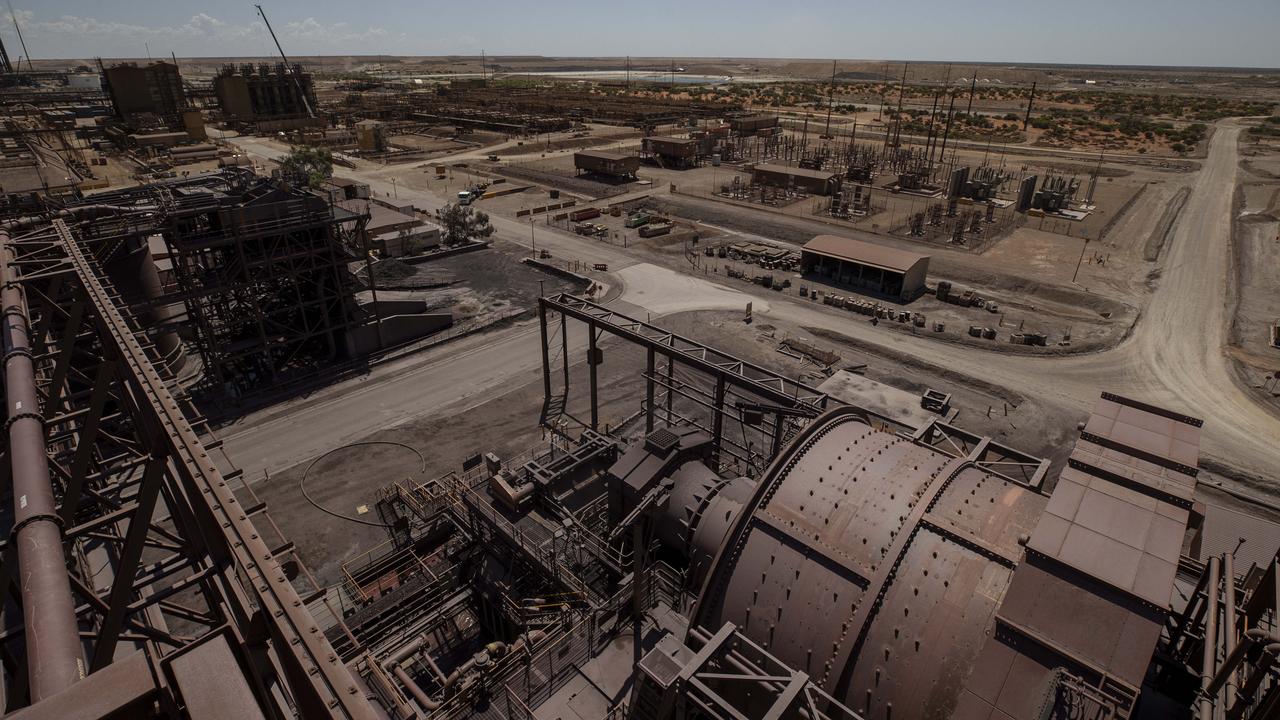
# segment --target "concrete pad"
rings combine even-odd
[[[920,396],[845,370],[839,370],[817,387],[833,398],[914,429],[919,429],[932,420],[945,418],[922,408]]]
[[[744,310],[748,302],[752,303],[754,312],[767,312],[770,308],[768,302],[723,286],[702,278],[686,275],[648,263],[639,263],[616,272],[626,285],[621,299],[656,315],[661,315],[694,310]]]

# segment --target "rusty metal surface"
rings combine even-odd
[[[1071,468],[1065,468],[1040,524],[1039,522],[1027,547],[1159,607],[1168,605],[1189,515],[1188,511],[1122,486]]]
[[[80,604],[71,610],[70,639],[79,657],[82,643],[74,618],[77,611],[93,654],[89,676],[52,695],[37,686],[38,664],[28,674],[37,708],[83,705],[93,718],[156,688],[153,666],[229,626],[240,629],[242,666],[220,680],[252,688],[250,701],[272,716],[371,718],[375,715],[281,567],[280,550],[260,534],[253,520],[263,509],[256,501],[242,505],[235,492],[236,471],[221,472],[155,362],[157,349],[141,331],[103,269],[111,246],[82,236],[97,225],[81,225],[75,232],[61,219],[7,241],[24,292],[32,296],[34,308],[14,307],[9,319],[33,324],[41,364],[42,402],[30,411],[54,429],[46,447],[63,490],[56,518],[50,501],[44,510],[29,492],[26,503],[54,521],[27,523],[27,527],[62,524],[64,530],[40,544],[70,582]],[[62,556],[105,547],[113,558],[109,574],[86,576],[83,564],[66,565]],[[21,638],[33,663],[32,648],[57,637],[57,626],[38,617],[8,639]],[[39,591],[28,566],[17,577],[19,586]],[[57,606],[53,600],[23,603],[39,615]],[[12,468],[26,483],[41,476],[16,462]],[[130,647],[146,649],[143,659],[120,660]],[[83,659],[71,657],[73,674],[85,672]],[[79,717],[70,711],[32,717]],[[192,599],[176,604],[172,597],[185,592]],[[166,683],[158,689],[168,697],[174,688]],[[22,394],[6,393],[12,403]]]
[[[1200,421],[1114,395],[1104,394],[1086,425],[1040,521],[1028,542],[1026,559],[1018,565],[997,613],[996,630],[983,648],[961,695],[956,717],[971,719],[1035,717],[1046,709],[1074,708],[1081,717],[1128,716],[1147,672],[1168,615],[1183,539],[1191,516],[1187,508],[1194,495]],[[1091,714],[1079,714],[1088,705]]]
[[[904,437],[875,430],[853,412],[837,409],[815,420],[765,474],[751,503],[722,548],[694,615],[694,623],[706,629],[730,621],[739,625],[744,635],[804,673],[856,711],[878,718],[891,706],[896,717],[945,716],[955,704],[970,665],[981,648],[1021,550],[1017,539],[1029,532],[1044,507],[1045,498],[1020,485]],[[927,693],[911,679],[937,678]]]
[[[3,305],[4,390],[7,408],[7,448],[12,470],[13,525],[11,535],[17,551],[25,635],[30,694],[35,702],[67,689],[85,675],[86,669],[76,623],[75,606],[65,560],[61,522],[58,517],[46,448],[45,423],[37,387],[25,292],[20,285],[19,254],[7,231],[0,231],[0,301]]]
[[[149,660],[145,653],[137,652],[112,664],[82,681],[42,702],[33,705],[6,716],[6,720],[94,720],[111,716],[140,717],[148,716],[143,709],[151,704],[150,697],[158,688]],[[136,715],[125,714],[129,709],[137,709]]]
[[[217,720],[221,718],[235,718],[239,720],[259,720],[265,718],[241,666],[237,660],[225,635],[213,635],[206,641],[188,649],[168,663],[177,689],[184,701],[189,720]]]
[[[1146,672],[1154,645],[1160,634],[1163,612],[1140,603],[1102,582],[1030,555],[1027,561],[1019,567],[998,614],[1003,624],[1059,653],[1063,658],[1072,659],[1099,673],[1104,673],[1125,683],[1137,691]]]

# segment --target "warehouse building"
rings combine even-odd
[[[574,158],[575,169],[582,172],[613,176],[620,178],[634,179],[638,171],[640,160],[638,156],[594,150],[583,150],[575,153]]]
[[[924,292],[930,256],[832,235],[819,235],[802,247],[801,272],[806,275],[812,275],[836,285],[846,286],[862,292],[909,302]]]
[[[800,190],[813,194],[826,196],[834,194],[840,187],[841,180],[840,173],[771,164],[759,164],[753,168],[753,182],[776,187]]]

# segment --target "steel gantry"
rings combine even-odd
[[[251,491],[227,462],[215,459],[216,441],[205,443],[197,432],[204,424],[158,360],[158,354],[102,269],[115,245],[81,238],[76,228],[58,220],[29,229],[0,230],[0,278],[3,304],[4,386],[9,418],[4,446],[10,528],[0,556],[0,602],[4,620],[0,646],[5,695],[2,707],[20,717],[106,717],[127,711],[130,717],[373,718],[371,706],[311,615],[295,583],[310,578]]]
[[[646,433],[653,431],[657,418],[669,426],[682,422],[704,429],[711,436],[716,455],[725,454],[754,465],[776,454],[789,433],[800,423],[821,413],[828,405],[828,396],[818,389],[643,321],[637,320],[586,299],[566,293],[539,298],[545,404],[544,422],[554,415],[567,415],[571,359],[568,319],[576,320],[588,326],[587,359],[590,419],[582,424],[599,431],[599,366],[603,364],[602,337],[606,333],[644,348],[646,389],[643,409]],[[552,345],[555,341],[547,315],[560,314],[558,355],[562,357],[562,395],[553,393]],[[677,399],[687,408],[709,417],[709,421],[682,414]],[[740,425],[742,441],[726,431],[726,421]],[[758,444],[746,438],[748,433],[763,435]],[[667,361],[659,366],[659,356]]]

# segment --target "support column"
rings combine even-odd
[[[1220,584],[1220,558],[1215,556],[1209,559],[1209,581],[1206,589],[1208,598],[1206,608],[1201,672],[1202,678],[1201,697],[1199,705],[1199,720],[1214,720],[1214,699],[1206,692],[1216,671],[1216,656],[1218,637],[1217,624]]]
[[[674,366],[675,361],[673,356],[669,356],[666,371],[666,424],[669,428],[672,424],[673,410]]]
[[[569,391],[569,350],[567,316],[562,312],[560,317],[561,321],[560,329],[562,349],[561,355],[562,361],[563,385],[563,391],[565,398],[566,407],[567,406]]]
[[[722,444],[724,414],[723,407],[725,399],[726,385],[723,373],[717,373],[714,404],[713,439],[713,459],[718,463]]]
[[[17,254],[6,233],[0,231],[0,304],[3,308],[4,380],[8,411],[8,437],[13,480],[14,526],[12,541],[17,547],[31,701],[36,702],[58,693],[84,677],[85,668],[65,556],[61,525],[57,516],[45,444],[45,429],[37,394],[35,370],[29,344],[27,304],[13,264]]]
[[[1224,597],[1223,601],[1224,613],[1223,627],[1224,645],[1224,658],[1230,658],[1234,652],[1237,642],[1236,591],[1234,569],[1234,555],[1229,552],[1224,555],[1223,579],[1224,583]],[[1233,669],[1229,674],[1224,694],[1219,695],[1219,705],[1225,709],[1226,704],[1235,697],[1237,682],[1237,674]]]
[[[542,366],[544,385],[544,408],[549,405],[551,398],[551,391],[550,362],[548,342],[548,334],[545,299],[540,297],[538,301],[539,322],[540,328]]]
[[[598,397],[597,367],[599,363],[599,350],[597,346],[597,331],[593,322],[588,325],[589,339],[588,359],[590,399],[590,426],[593,431],[598,431],[598,416],[599,412]]]
[[[653,432],[654,428],[654,411],[655,387],[654,372],[655,374],[655,350],[650,346],[647,351],[646,388],[645,413],[645,429],[646,435]]]

